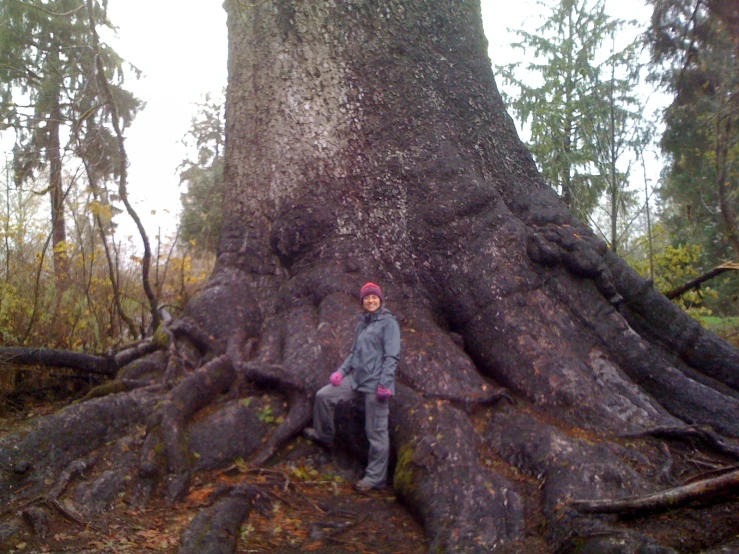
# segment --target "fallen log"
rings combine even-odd
[[[120,368],[133,361],[162,348],[151,340],[146,340],[127,347],[112,355],[101,355],[89,354],[60,349],[19,347],[0,347],[0,364],[4,363],[25,366],[61,367],[98,375],[109,376],[114,376]]]
[[[113,358],[103,356],[86,354],[64,350],[45,348],[8,347],[0,348],[0,363],[8,363],[18,365],[39,365],[49,367],[64,367],[94,374],[109,376],[115,375],[118,369]]]

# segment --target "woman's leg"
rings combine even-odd
[[[367,466],[364,477],[361,482],[373,488],[381,488],[386,485],[390,446],[388,428],[389,400],[378,401],[376,393],[365,393],[365,427],[370,447]]]
[[[335,386],[331,384],[326,385],[317,392],[314,405],[313,418],[313,424],[316,434],[316,439],[320,442],[328,446],[333,443],[335,430],[334,423],[334,414],[336,405],[339,401],[350,400],[355,394],[351,387],[350,380],[345,377],[339,386]]]

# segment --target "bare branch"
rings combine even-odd
[[[22,5],[26,7],[32,8],[52,16],[55,17],[65,17],[76,13],[83,9],[86,6],[83,4],[73,9],[66,12],[55,12],[35,3],[31,2],[24,2],[20,0],[12,0],[16,3]]]
[[[701,284],[726,272],[732,270],[739,270],[739,262],[728,262],[716,267],[711,270],[681,286],[664,293],[667,298],[671,300],[678,298],[687,292],[692,289],[699,288]]]
[[[97,71],[97,77],[105,98],[105,102],[111,111],[111,119],[119,149],[119,195],[129,215],[136,225],[144,246],[144,254],[142,260],[142,275],[143,287],[149,303],[149,309],[152,319],[152,328],[155,329],[159,326],[160,318],[158,311],[158,300],[152,288],[149,277],[151,261],[151,250],[147,234],[139,217],[128,199],[127,186],[127,169],[128,159],[124,144],[124,138],[120,126],[118,109],[108,83],[100,54],[99,40],[94,15],[92,0],[87,0],[89,19],[90,32],[92,39]]]
[[[702,480],[648,495],[614,500],[573,500],[569,504],[581,513],[608,513],[613,514],[643,512],[651,512],[659,510],[671,509],[695,501],[700,501],[734,492],[739,486],[739,469],[733,468],[729,472],[717,477]]]

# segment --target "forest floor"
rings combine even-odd
[[[146,506],[134,506],[131,502],[133,495],[125,490],[111,509],[80,522],[72,520],[50,505],[36,504],[49,514],[50,523],[46,537],[34,535],[29,525],[4,543],[0,537],[0,553],[7,554],[178,553],[182,534],[191,521],[208,503],[211,493],[224,485],[248,484],[258,486],[273,502],[265,516],[254,509],[242,526],[236,554],[271,552],[287,554],[305,553],[419,554],[427,552],[428,544],[421,526],[398,500],[392,488],[363,494],[353,491],[351,484],[361,476],[362,465],[337,448],[327,451],[301,439],[294,440],[267,468],[251,468],[238,459],[230,468],[199,472],[194,475],[189,494],[183,501],[170,505],[156,492]],[[739,538],[735,527],[739,498],[737,494],[712,506],[688,506],[640,518],[627,518],[614,521],[614,525],[638,530],[683,553],[712,552],[739,552]],[[526,538],[522,544],[512,545],[510,552],[517,554],[540,554],[554,549],[539,536],[544,523],[539,507],[537,482],[512,473],[508,478],[517,482],[523,492],[527,526]],[[59,402],[27,405],[20,411],[0,415],[0,436],[21,430],[35,418],[53,413],[67,404]],[[697,469],[696,462],[709,463],[699,452],[683,444],[673,444],[674,474],[681,481],[706,469]],[[25,506],[20,504],[0,507],[2,519]],[[102,465],[83,476],[92,483],[103,469]],[[710,545],[729,542],[728,550],[710,550]],[[62,496],[60,500],[72,511],[75,505]],[[477,416],[485,420],[486,413]]]
[[[109,510],[82,524],[43,504],[39,504],[50,516],[49,532],[45,537],[34,536],[29,525],[23,532],[0,544],[0,552],[9,554],[48,553],[177,553],[181,536],[192,519],[207,503],[208,497],[219,486],[246,483],[259,486],[273,501],[267,516],[252,510],[243,525],[236,552],[240,554],[268,552],[285,553],[314,552],[319,554],[340,552],[421,554],[427,551],[427,543],[421,526],[397,500],[391,488],[364,494],[353,491],[351,485],[362,469],[339,452],[327,452],[300,439],[294,448],[266,469],[250,469],[240,462],[224,470],[197,473],[185,501],[169,505],[156,493],[148,505],[136,508],[127,503],[126,494]],[[0,417],[0,435],[14,432],[29,423],[29,419],[50,413],[62,406],[48,404],[25,409],[24,413]]]

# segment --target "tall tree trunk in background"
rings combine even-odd
[[[718,113],[715,124],[716,134],[715,160],[717,180],[717,193],[720,211],[724,226],[724,233],[729,244],[734,251],[736,257],[739,258],[739,227],[728,182],[731,162],[729,156],[731,137],[731,117]]]
[[[58,283],[63,284],[67,279],[68,269],[66,251],[66,225],[64,217],[64,196],[62,176],[62,167],[60,137],[61,111],[59,105],[59,94],[58,89],[51,98],[53,105],[50,111],[50,115],[47,125],[48,132],[47,155],[49,162],[49,190],[51,206],[52,242],[53,251],[54,271]],[[58,65],[58,55],[55,65]]]
[[[503,105],[491,72],[478,0],[353,0],[244,2],[227,0],[229,52],[225,165],[226,196],[223,233],[216,267],[208,283],[179,320],[167,324],[170,352],[118,373],[122,386],[145,374],[162,375],[160,384],[71,407],[41,422],[33,432],[0,443],[0,502],[17,504],[31,498],[48,498],[46,488],[68,464],[127,435],[140,451],[117,469],[142,496],[159,482],[170,500],[182,499],[197,468],[230,465],[236,456],[261,466],[310,422],[312,397],[348,352],[358,306],[357,290],[368,279],[380,284],[401,325],[403,352],[390,422],[395,493],[424,524],[432,552],[606,552],[613,553],[697,551],[736,540],[737,504],[706,505],[641,519],[594,514],[627,506],[606,501],[656,492],[700,472],[681,455],[685,442],[710,464],[730,463],[739,455],[739,352],[704,330],[637,275],[571,214],[540,176]],[[230,421],[228,397],[241,410],[239,382],[267,385],[267,394],[281,393],[290,406],[281,424],[238,430]],[[208,526],[224,518],[211,511],[195,517],[180,552],[222,551]],[[361,457],[362,424],[347,416],[337,428],[336,445]],[[51,460],[38,445],[53,441],[56,455]],[[631,504],[655,506],[655,496]]]
[[[616,142],[616,128],[615,105],[614,89],[615,77],[615,62],[611,67],[611,71],[609,91],[609,124],[608,128],[609,162],[608,190],[610,194],[610,247],[614,254],[618,254],[619,248],[618,223],[619,209],[623,204],[621,189],[620,176],[618,175],[616,166],[618,159],[616,152],[617,147]]]

